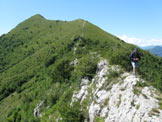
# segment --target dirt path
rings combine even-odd
[[[85,26],[86,22],[87,21],[83,20],[84,21],[82,25],[82,32],[81,37],[84,37]]]

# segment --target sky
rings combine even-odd
[[[54,20],[64,20],[69,21],[74,20],[79,18],[87,20],[92,23],[98,26],[102,29],[116,36],[129,43],[135,44],[139,46],[162,45],[162,0],[0,0],[0,35],[7,33],[17,25],[21,22],[36,14],[40,14],[47,19]]]

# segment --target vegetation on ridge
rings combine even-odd
[[[36,15],[21,23],[9,33],[1,36],[0,39],[0,121],[27,121],[31,122],[38,121],[53,121],[61,117],[64,119],[61,121],[73,121],[66,117],[69,116],[74,117],[76,121],[83,121],[81,120],[87,116],[80,109],[79,104],[75,104],[74,108],[69,106],[74,89],[79,89],[80,80],[85,77],[92,79],[96,72],[98,56],[106,58],[110,64],[115,64],[120,65],[127,71],[131,71],[131,67],[129,59],[129,55],[136,46],[128,44],[116,37],[104,31],[92,24],[86,21],[83,27],[84,20],[79,20],[67,22],[56,20],[58,21],[47,20],[43,17],[39,15]],[[139,49],[141,60],[139,64],[138,72],[140,76],[148,81],[162,92],[162,58],[153,55],[146,51]],[[44,118],[34,117],[33,113],[35,106],[42,101],[45,103],[40,107],[40,112]],[[79,63],[75,66],[70,63],[77,59]],[[73,111],[78,111],[77,114],[73,115]]]

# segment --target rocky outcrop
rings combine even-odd
[[[84,100],[89,99],[89,103],[87,107],[87,110],[89,114],[89,118],[90,122],[94,122],[95,118],[98,117],[103,118],[105,122],[162,122],[162,110],[159,109],[159,105],[158,96],[156,93],[156,89],[151,86],[141,85],[139,84],[143,84],[147,81],[145,81],[139,78],[134,77],[132,74],[128,73],[123,73],[119,75],[120,76],[114,79],[110,79],[111,77],[110,71],[118,72],[118,74],[120,70],[119,66],[110,66],[106,60],[101,60],[98,65],[98,69],[95,77],[90,81],[87,79],[82,79],[80,91],[76,91],[73,95],[72,99],[72,103],[75,101],[79,101],[82,105]]]
[[[42,117],[42,115],[39,110],[41,106],[42,106],[44,101],[42,101],[38,104],[37,104],[36,108],[34,110],[34,117]]]
[[[75,66],[78,64],[78,59],[76,59],[70,63],[70,65]]]

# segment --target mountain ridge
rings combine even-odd
[[[158,56],[162,57],[162,46],[156,46],[150,49],[149,50],[150,52]]]
[[[129,59],[130,54],[135,47],[138,48],[141,56],[141,60],[139,63],[138,76],[147,81],[149,85],[154,86],[157,90],[162,91],[161,79],[162,67],[161,63],[162,59],[153,55],[147,51],[144,51],[134,45],[128,44],[118,38],[85,20],[65,21],[56,20],[56,21],[47,20],[40,15],[36,15],[22,22],[7,34],[0,37],[0,109],[0,121],[53,121],[60,117],[64,119],[64,121],[81,121],[88,116],[85,108],[82,112],[80,109],[81,106],[74,102],[74,107],[69,107],[74,91],[80,89],[80,84],[83,78],[87,78],[91,81],[95,76],[98,62],[103,58],[108,61],[110,65],[119,65],[123,71],[129,72],[131,70],[131,65]],[[40,108],[41,108],[42,118],[34,116],[34,110],[41,101],[44,101]],[[110,79],[113,81],[118,74],[114,73]],[[75,115],[69,120],[72,115]]]

